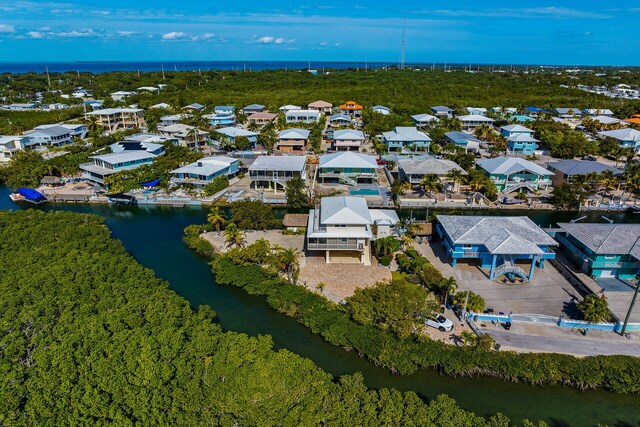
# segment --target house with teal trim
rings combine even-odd
[[[603,139],[608,137],[617,140],[622,148],[632,148],[636,150],[636,151],[640,151],[640,131],[636,130],[632,128],[628,128],[624,129],[620,129],[608,131],[601,131],[596,134]]]
[[[445,144],[452,143],[459,147],[464,148],[465,151],[479,151],[481,141],[472,134],[464,132],[456,131],[453,131],[445,133]]]
[[[363,154],[351,151],[340,151],[333,154],[329,154],[320,156],[318,168],[318,180],[322,183],[342,183],[354,186],[361,184],[375,184],[377,181],[379,167],[375,156]]]
[[[414,127],[397,127],[392,131],[384,132],[382,135],[383,142],[387,145],[389,151],[415,151],[420,149],[428,152],[431,144],[432,140],[425,132],[420,131]]]
[[[564,254],[586,273],[595,279],[617,278],[622,280],[635,279],[640,272],[640,224],[613,224],[591,223],[559,223],[560,231],[556,232],[556,239],[566,250]]]
[[[208,114],[201,116],[208,120],[210,125],[215,126],[230,126],[236,123],[236,118],[234,114],[220,113],[213,114]]]
[[[496,158],[480,160],[476,163],[478,167],[483,170],[501,193],[505,194],[521,190],[537,191],[538,190],[546,190],[552,185],[551,177],[555,174],[550,171],[532,162],[522,158],[514,157],[496,157]]]
[[[190,184],[198,188],[201,188],[212,182],[214,178],[225,175],[230,178],[234,176],[239,172],[240,164],[240,159],[223,156],[212,156],[202,158],[195,162],[171,171],[171,177],[170,182],[177,185],[182,184]]]
[[[505,276],[512,280],[517,277],[531,281],[534,276],[535,267],[543,268],[545,260],[556,258],[552,248],[559,246],[556,241],[526,216],[516,217],[492,216],[491,217],[438,215],[437,219],[436,232],[455,269],[458,260],[478,260],[482,268],[488,270],[488,278],[492,280]]]
[[[500,133],[507,138],[507,154],[524,155],[533,155],[538,145],[538,140],[533,137],[534,131],[519,124],[515,124],[511,125],[500,127]]]

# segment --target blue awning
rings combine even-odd
[[[33,201],[37,201],[46,200],[45,196],[41,193],[33,189],[27,188],[20,188],[16,191],[26,199]]]
[[[140,184],[141,186],[146,187],[154,187],[158,185],[160,183],[161,179],[157,179],[152,181],[141,183]]]

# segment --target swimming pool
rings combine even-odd
[[[358,189],[351,189],[349,192],[350,195],[358,195],[362,196],[371,195],[379,195],[379,193],[378,189],[374,188],[360,188]]]

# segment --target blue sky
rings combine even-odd
[[[0,62],[28,62],[94,60],[317,60],[398,62],[402,32],[406,28],[406,62],[581,64],[640,65],[640,37],[636,34],[640,17],[640,3],[636,1],[502,1],[359,1],[219,0],[197,1],[157,0],[153,1],[93,0],[46,1],[0,0]]]

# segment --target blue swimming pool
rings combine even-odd
[[[359,196],[375,195],[379,195],[379,193],[378,189],[374,188],[361,188],[357,189],[350,189],[349,194],[354,196],[361,195]]]

